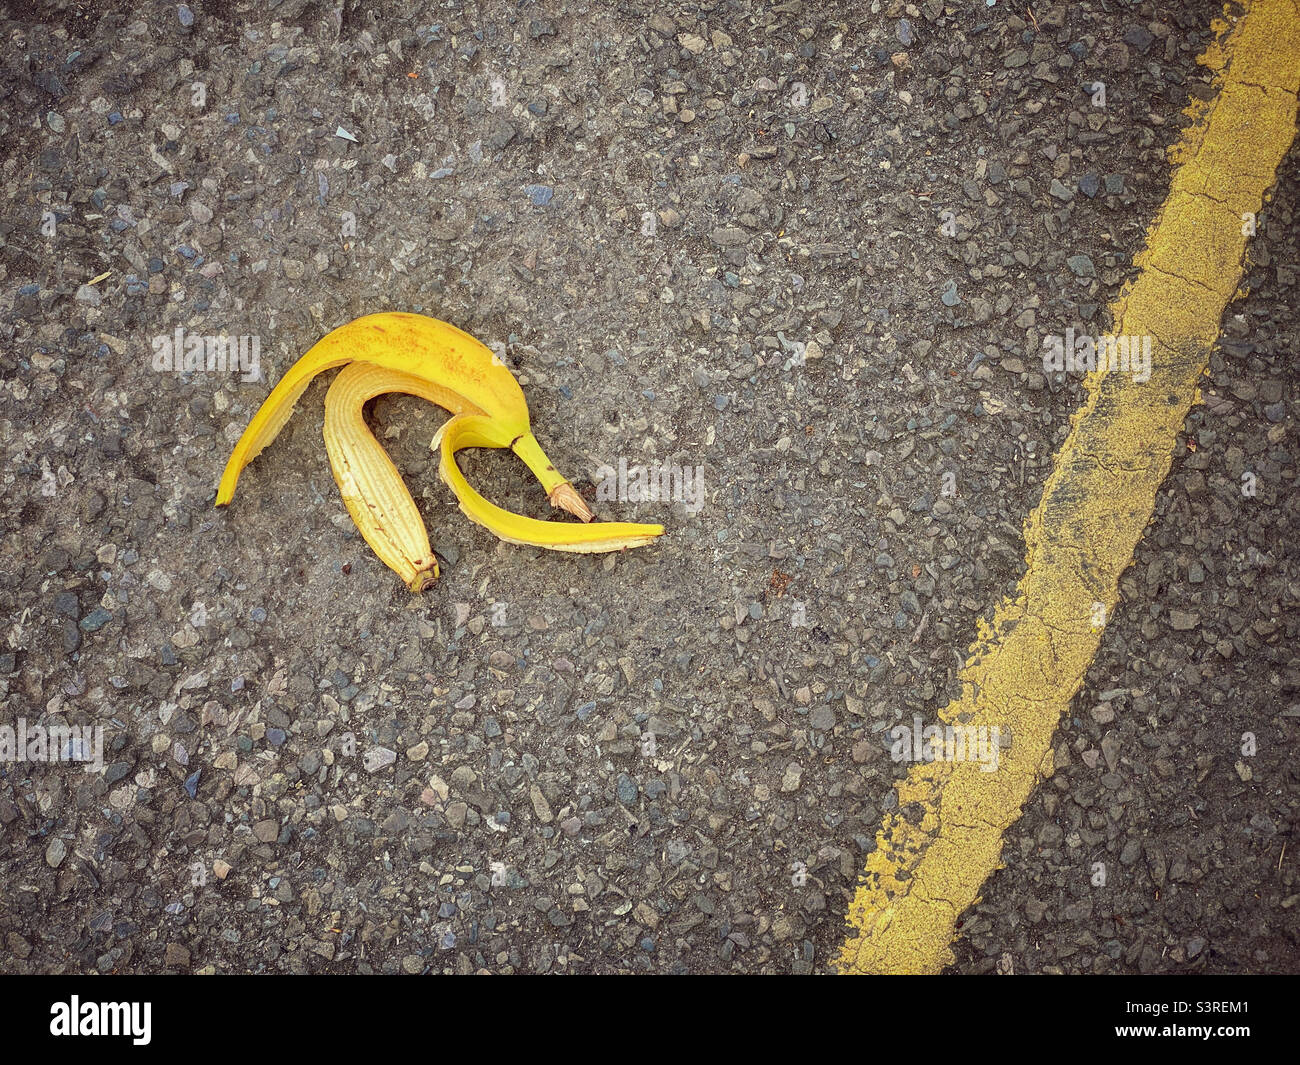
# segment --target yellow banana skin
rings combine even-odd
[[[455,459],[455,452],[468,447],[510,448],[511,442],[502,436],[496,423],[482,416],[457,415],[444,424],[431,445],[440,452],[440,477],[456,494],[460,508],[471,520],[488,528],[500,538],[509,542],[577,553],[600,553],[647,545],[663,532],[663,526],[615,522],[581,524],[539,521],[512,513],[490,503],[469,485]]]
[[[364,405],[387,391],[412,394],[444,407],[454,415],[433,441],[440,454],[440,476],[454,490],[463,513],[509,542],[573,552],[606,552],[648,544],[664,532],[661,525],[591,522],[592,514],[583,499],[552,465],[531,432],[526,401],[516,379],[484,344],[448,323],[418,314],[388,312],[362,317],[329,333],[294,364],[272,391],[237,442],[221,478],[216,501],[219,507],[230,503],[243,468],[277,437],[309,382],[323,371],[346,365],[327,393],[324,435],[334,477],[353,520],[378,557],[416,593],[440,575],[424,524],[396,468],[364,422]],[[466,447],[510,448],[534,472],[553,505],[580,517],[585,524],[540,521],[511,513],[487,501],[468,484],[455,459],[455,452]]]
[[[350,515],[375,554],[405,582],[412,592],[420,592],[427,581],[438,578],[439,572],[423,520],[393,463],[364,421],[364,404],[382,393],[400,392],[439,402],[438,393],[419,377],[380,368],[368,363],[352,363],[340,372],[327,393],[324,436],[333,474]]]
[[[447,323],[418,314],[387,312],[361,317],[327,334],[290,368],[262,405],[236,445],[220,481],[216,505],[227,505],[233,497],[240,473],[280,432],[306,388],[319,373],[353,362],[364,362],[424,379],[433,387],[442,386],[470,408],[508,423],[520,423],[526,432],[529,417],[523,394],[512,374],[477,339]]]

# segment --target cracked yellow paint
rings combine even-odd
[[[1188,109],[1192,123],[1169,155],[1176,165],[1169,194],[1134,262],[1138,272],[1111,309],[1115,335],[1153,337],[1151,380],[1141,384],[1123,372],[1088,374],[1085,403],[1076,413],[1038,506],[1026,521],[1027,568],[1014,598],[1003,601],[980,628],[961,676],[962,694],[939,713],[939,722],[999,727],[1012,741],[991,773],[979,761],[916,763],[897,785],[898,808],[885,818],[849,912],[850,932],[837,964],[844,973],[935,973],[951,961],[957,919],[976,901],[987,877],[999,866],[1003,832],[1017,820],[1036,782],[1052,773],[1051,739],[1099,646],[1103,630],[1093,625],[1094,603],[1110,611],[1118,601],[1118,583],[1153,512],[1155,495],[1170,466],[1173,447],[1192,404],[1226,305],[1239,294],[1246,243],[1242,215],[1257,214],[1294,137],[1300,74],[1300,0],[1253,0],[1239,18],[1215,25],[1227,31],[1199,60],[1216,72],[1216,97]]]

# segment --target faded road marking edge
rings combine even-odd
[[[1294,137],[1300,73],[1300,5],[1294,0],[1254,0],[1226,39],[1211,46],[1200,60],[1218,72],[1214,101],[1199,111],[1170,156],[1177,164],[1168,197],[1134,262],[1139,272],[1111,308],[1114,334],[1154,336],[1152,376],[1144,385],[1117,373],[1088,375],[1086,402],[1075,414],[1040,503],[1026,522],[1027,569],[1012,600],[1004,600],[980,629],[960,678],[963,693],[938,714],[940,723],[998,726],[1013,738],[994,773],[974,761],[916,763],[897,785],[898,809],[885,817],[848,914],[850,930],[837,964],[844,973],[936,973],[951,962],[956,923],[1000,864],[1003,833],[1019,816],[1036,782],[1054,772],[1050,739],[1079,687],[1102,639],[1091,623],[1094,602],[1112,610],[1118,599],[1118,583],[1152,514],[1157,492],[1171,465],[1173,448],[1192,404],[1226,305],[1237,293],[1245,253],[1242,213],[1257,214]]]

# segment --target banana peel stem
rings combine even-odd
[[[586,522],[590,522],[594,519],[594,515],[584,499],[569,482],[565,482],[552,491],[549,496],[552,506],[562,509]]]
[[[562,509],[586,522],[592,522],[594,515],[586,502],[571,484],[561,476],[545,454],[531,431],[520,435],[511,442],[511,449],[531,470],[545,489],[552,506]]]

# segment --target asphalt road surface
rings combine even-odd
[[[1217,3],[1008,3],[384,4],[234,1],[183,5],[0,4],[0,630],[0,727],[85,727],[60,752],[101,754],[102,766],[0,755],[0,972],[833,973],[859,877],[898,801],[894,727],[931,722],[951,698],[980,624],[1026,573],[1025,530],[1085,392],[1083,376],[1043,366],[1045,336],[1101,333],[1170,188],[1175,146],[1213,95]],[[1232,303],[1090,669],[1052,738],[1053,766],[1004,835],[1001,865],[957,924],[950,973],[1300,973],[1299,560],[1297,553],[1297,150],[1291,149],[1254,224],[1238,302]],[[494,348],[523,384],[537,438],[604,519],[663,523],[657,543],[618,555],[568,555],[503,543],[459,513],[428,446],[444,412],[409,396],[375,400],[371,423],[419,503],[442,576],[414,597],[363,542],[338,496],[321,436],[327,377],[309,387],[282,436],[247,469],[230,508],[212,505],[230,449],[276,381],[324,333],[384,309],[421,312],[456,324]],[[465,474],[493,502],[539,519],[552,511],[520,462],[502,452],[466,452]],[[243,366],[169,369],[158,354],[176,338],[245,337]],[[667,473],[668,498],[637,493],[637,468]]]

